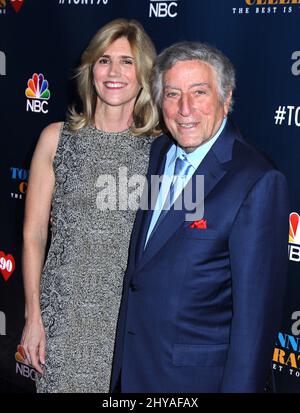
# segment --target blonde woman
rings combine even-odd
[[[119,19],[107,24],[96,33],[84,53],[77,75],[78,92],[82,103],[81,111],[71,106],[68,122],[51,124],[42,132],[32,159],[25,211],[23,265],[26,304],[25,315],[26,321],[22,338],[22,344],[29,363],[38,371],[37,392],[109,392],[109,387],[116,326],[122,288],[122,277],[126,267],[129,241],[136,210],[118,202],[118,192],[124,189],[122,182],[134,175],[145,175],[151,143],[157,133],[158,115],[150,97],[148,81],[155,57],[155,48],[139,22]],[[51,204],[53,219],[51,245],[44,265],[48,226]]]

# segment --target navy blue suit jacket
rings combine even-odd
[[[289,212],[286,179],[269,162],[243,140],[233,125],[228,121],[224,130],[206,156],[193,176],[204,174],[205,195],[204,216],[208,229],[191,229],[185,219],[186,211],[169,210],[143,250],[151,216],[151,211],[138,211],[133,230],[118,324],[112,379],[112,392],[121,376],[121,392],[262,392],[271,363],[273,348],[280,325],[286,278],[287,260],[288,218]],[[155,139],[151,150],[148,176],[163,174],[166,155],[172,141],[167,135]]]

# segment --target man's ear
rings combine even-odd
[[[232,98],[232,89],[228,94],[226,99],[224,103],[224,110],[225,116],[227,116],[229,111],[230,106]]]

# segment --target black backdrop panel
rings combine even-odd
[[[67,106],[75,96],[74,82],[72,76],[81,54],[94,32],[105,23],[117,17],[135,18],[141,22],[154,41],[158,51],[175,41],[184,40],[197,40],[209,42],[221,49],[231,58],[237,70],[237,89],[235,95],[235,109],[233,115],[245,136],[268,155],[287,176],[291,195],[290,263],[287,295],[283,323],[275,345],[273,366],[278,392],[300,392],[299,338],[300,334],[300,277],[300,229],[297,233],[300,208],[300,192],[298,188],[298,171],[300,147],[299,135],[300,119],[300,47],[299,42],[300,0],[57,0],[0,0],[0,133],[1,139],[0,186],[1,190],[0,207],[0,378],[28,391],[33,390],[34,372],[22,363],[22,355],[15,357],[24,322],[24,305],[21,264],[22,226],[27,181],[32,153],[42,128],[51,122],[64,119]],[[44,77],[49,83],[49,99],[26,98],[27,81],[36,74]],[[264,242],[271,243],[271,237]]]

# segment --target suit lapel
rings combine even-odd
[[[166,159],[166,155],[173,142],[169,138],[164,144],[159,153],[156,159],[154,157],[153,163],[153,167],[149,168],[149,172],[147,178],[148,187],[146,192],[147,196],[147,209],[143,210],[138,210],[137,217],[140,224],[139,229],[135,237],[136,241],[135,251],[136,263],[139,261],[144,251],[144,247],[148,230],[151,220],[153,212],[153,208],[151,208],[151,176],[155,175],[160,176],[163,174],[165,166]],[[152,202],[155,206],[156,199],[153,199]]]
[[[233,145],[236,135],[236,131],[228,121],[225,129],[216,142],[207,154],[191,178],[192,182],[193,197],[195,200],[196,182],[197,175],[204,175],[204,200],[215,186],[224,176],[229,168],[232,155]],[[153,233],[148,241],[145,251],[144,246],[146,237],[153,211],[144,211],[144,217],[141,227],[140,235],[137,247],[138,253],[136,265],[138,269],[144,265],[155,255],[182,224],[185,220],[186,213],[192,212],[183,208],[182,210],[171,210],[167,212],[157,228]],[[164,170],[165,160],[166,156],[164,156],[164,160],[159,167],[159,173],[162,174]]]

